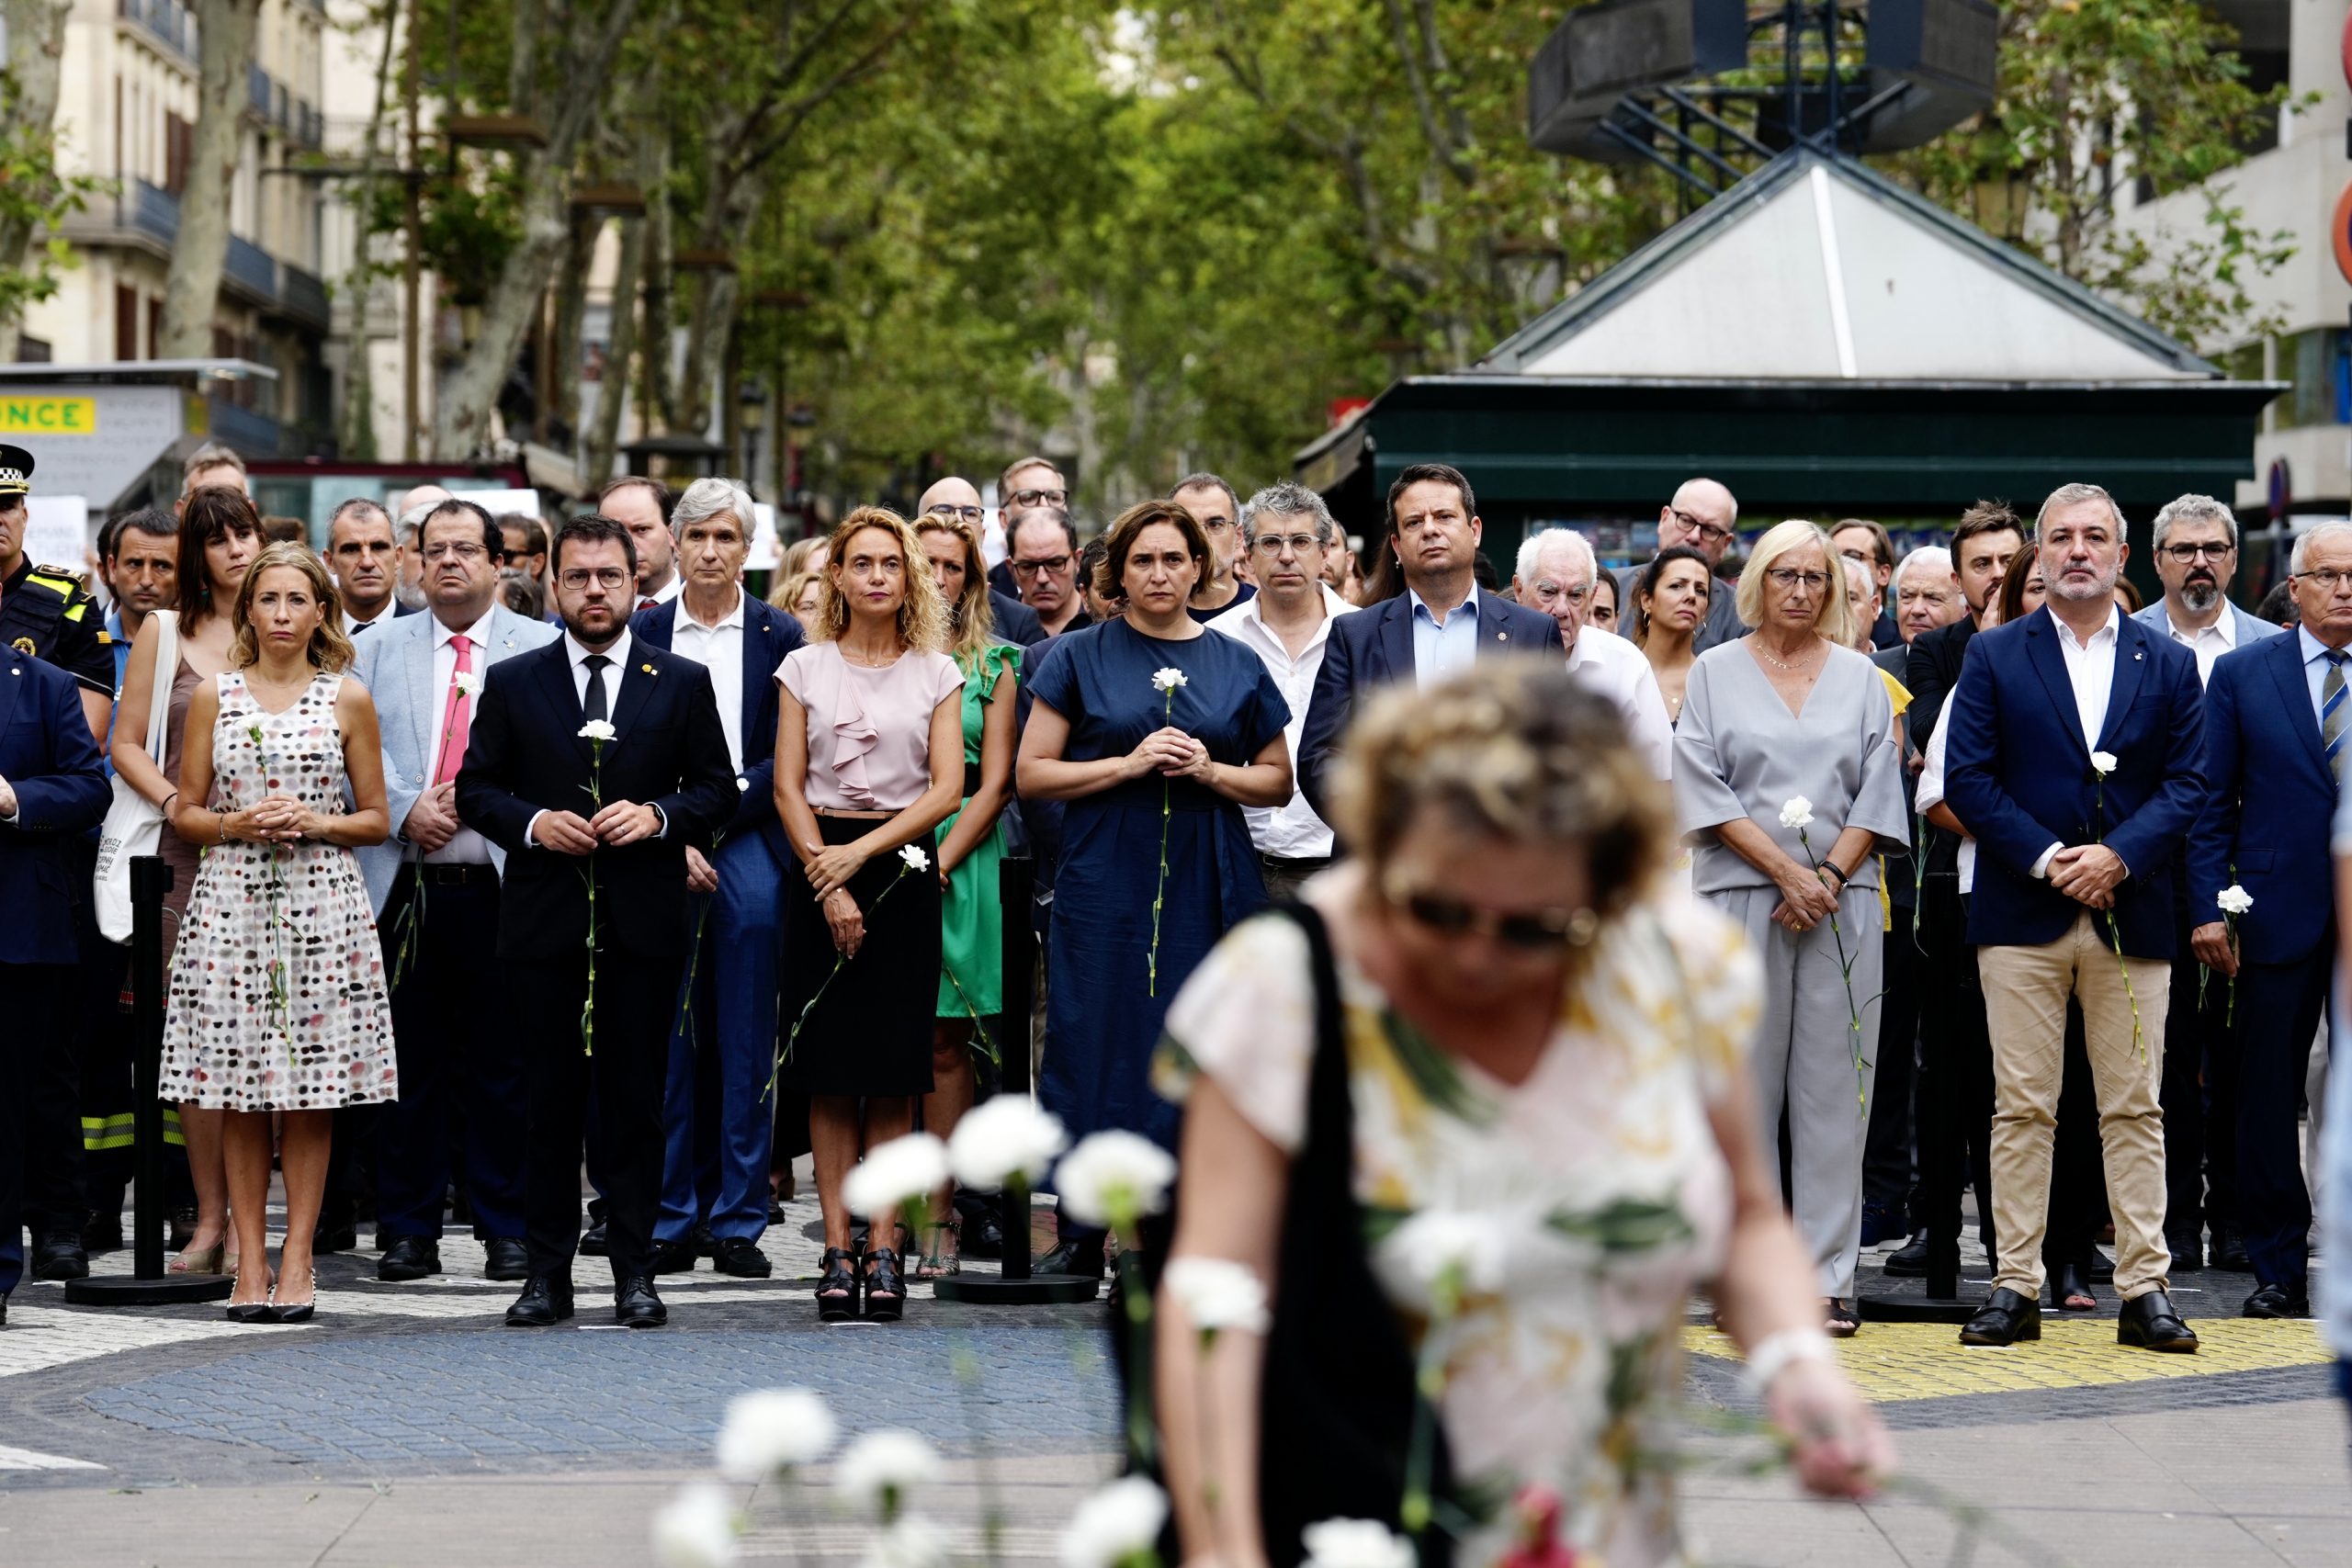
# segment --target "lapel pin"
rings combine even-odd
[[[659,675],[650,661],[640,664],[641,671],[650,675]]]
[[[1498,634],[1498,641],[1509,641],[1509,635],[1508,631],[1499,631]]]

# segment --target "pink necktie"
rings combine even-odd
[[[436,785],[453,781],[458,773],[466,750],[470,714],[469,699],[462,686],[453,679],[446,705],[440,757],[433,780]],[[456,653],[455,673],[461,676],[472,673],[471,641],[466,635],[454,635],[450,640]]]

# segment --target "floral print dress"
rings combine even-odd
[[[1688,1294],[1721,1268],[1732,1213],[1731,1180],[1707,1118],[1743,1064],[1761,991],[1757,964],[1736,928],[1696,902],[1667,895],[1603,927],[1548,1045],[1526,1082],[1510,1087],[1424,1039],[1341,953],[1339,966],[1356,1138],[1355,1189],[1368,1213],[1373,1269],[1426,1354],[1430,1334],[1443,1335],[1444,1387],[1437,1407],[1464,1495],[1501,1503],[1531,1483],[1551,1486],[1565,1501],[1562,1539],[1586,1562],[1629,1568],[1683,1562],[1671,1492],[1671,1425],[1681,1376],[1680,1337]],[[1266,916],[1239,926],[1194,973],[1170,1010],[1159,1080],[1172,1099],[1205,1073],[1260,1133],[1294,1156],[1302,1144],[1316,1011],[1306,939],[1293,921]],[[1477,1236],[1460,1312],[1440,1322],[1427,1272],[1428,1240],[1440,1231]],[[1493,1562],[1511,1543],[1501,1514],[1457,1551],[1464,1565]],[[1310,884],[1310,899],[1328,909],[1340,871]]]
[[[322,1110],[398,1098],[393,1034],[379,935],[361,874],[350,849],[320,842],[258,844],[233,840],[204,848],[170,973],[162,1064],[161,1099],[242,1111]],[[272,793],[291,795],[316,811],[344,810],[344,749],[334,708],[343,676],[321,671],[288,708],[274,715],[259,705],[238,670],[217,677],[220,709],[212,738],[215,778],[209,807],[223,812],[253,806]]]

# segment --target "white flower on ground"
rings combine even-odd
[[[910,870],[919,872],[926,870],[930,863],[926,852],[916,844],[910,843],[899,849],[899,856]]]
[[[1380,1521],[1336,1518],[1307,1526],[1302,1533],[1307,1554],[1308,1568],[1414,1568],[1415,1553],[1412,1544]]]
[[[1187,677],[1182,670],[1172,667],[1163,667],[1155,672],[1151,680],[1155,690],[1163,693],[1167,693],[1188,684]]]
[[[868,1151],[863,1162],[851,1171],[843,1186],[843,1199],[854,1213],[868,1215],[922,1201],[948,1180],[949,1168],[946,1145],[933,1134],[916,1133],[894,1139]]]
[[[1187,1256],[1170,1259],[1164,1272],[1164,1288],[1183,1307],[1194,1328],[1205,1336],[1230,1329],[1261,1336],[1270,1327],[1266,1286],[1255,1271],[1241,1264],[1220,1258]]]
[[[1112,1131],[1091,1134],[1062,1159],[1054,1176],[1061,1209],[1082,1225],[1101,1227],[1160,1211],[1176,1172],[1175,1159],[1152,1142],[1132,1132]]]
[[[707,1482],[688,1484],[656,1513],[651,1523],[651,1543],[656,1560],[667,1568],[718,1568],[734,1561],[736,1547],[736,1514],[732,1504],[719,1488]]]
[[[2242,915],[2251,908],[2253,899],[2241,885],[2234,883],[2218,894],[2216,901],[2219,908],[2224,914],[2233,916]]]
[[[909,1514],[876,1530],[860,1559],[860,1568],[937,1568],[947,1560],[947,1540],[940,1527],[926,1517]]]
[[[929,1442],[918,1434],[898,1428],[869,1432],[854,1439],[839,1461],[834,1472],[834,1488],[853,1505],[873,1509],[886,1523],[897,1517],[911,1493],[937,1479],[940,1459]]]
[[[1501,1291],[1512,1249],[1528,1242],[1524,1228],[1498,1212],[1470,1209],[1429,1209],[1413,1214],[1385,1236],[1374,1249],[1372,1265],[1385,1287],[1401,1303],[1425,1313],[1463,1295],[1492,1295]]]
[[[1132,1476],[1109,1483],[1079,1505],[1060,1536],[1057,1555],[1064,1568],[1115,1568],[1154,1550],[1168,1516],[1169,1502],[1161,1488],[1148,1479]]]
[[[604,720],[590,720],[583,724],[577,732],[578,737],[594,741],[610,741],[616,738],[616,731],[610,722]]]
[[[828,1405],[820,1396],[803,1388],[754,1391],[736,1397],[729,1404],[717,1443],[717,1462],[721,1472],[730,1480],[749,1483],[763,1482],[788,1469],[814,1461],[830,1450],[835,1440],[837,1427]]]
[[[2092,767],[2102,778],[2112,773],[2117,766],[2117,760],[2113,753],[2104,751],[2093,751],[2090,758]]]
[[[997,1191],[1016,1177],[1034,1184],[1069,1144],[1061,1121],[1024,1095],[1001,1095],[979,1105],[959,1120],[948,1142],[950,1163],[958,1182],[979,1191]]]
[[[1799,795],[1792,797],[1782,805],[1779,818],[1781,827],[1793,829],[1802,829],[1810,825],[1814,821],[1809,797]]]

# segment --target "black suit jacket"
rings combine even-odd
[[[797,620],[745,592],[741,721],[744,768],[736,777],[737,797],[731,816],[722,825],[729,834],[757,831],[766,837],[780,866],[794,863],[775,803],[773,783],[775,735],[779,721],[779,688],[774,675],[786,655],[803,646],[806,638]],[[676,627],[676,601],[636,612],[628,622],[632,637],[665,652],[672,647]]]
[[[1912,696],[1905,716],[1913,748],[1924,755],[1943,705],[1962,669],[1970,640],[1976,635],[1977,627],[1973,616],[1964,614],[1959,621],[1922,633],[1913,641],[1900,678]]]
[[[1331,624],[1295,759],[1297,779],[1311,806],[1329,820],[1326,771],[1345,734],[1356,701],[1393,681],[1415,679],[1411,597],[1403,593],[1356,615],[1337,617]],[[1494,592],[1478,592],[1478,641],[1483,658],[1497,652],[1549,653],[1565,666],[1557,626],[1548,615],[1508,602]]]
[[[684,847],[703,844],[733,816],[738,793],[707,671],[633,637],[611,712],[617,738],[603,746],[601,798],[654,805],[667,821],[664,836],[578,858],[525,842],[530,818],[545,808],[592,816],[592,744],[576,734],[583,720],[562,638],[494,664],[486,671],[456,791],[459,818],[508,852],[500,911],[499,958],[541,962],[579,953],[587,940],[589,902],[585,876],[593,860],[598,890],[596,915],[601,944],[649,955],[682,955],[689,944]]]
[[[994,635],[1025,649],[1046,642],[1048,635],[1036,614],[1018,599],[991,588],[989,594]]]

